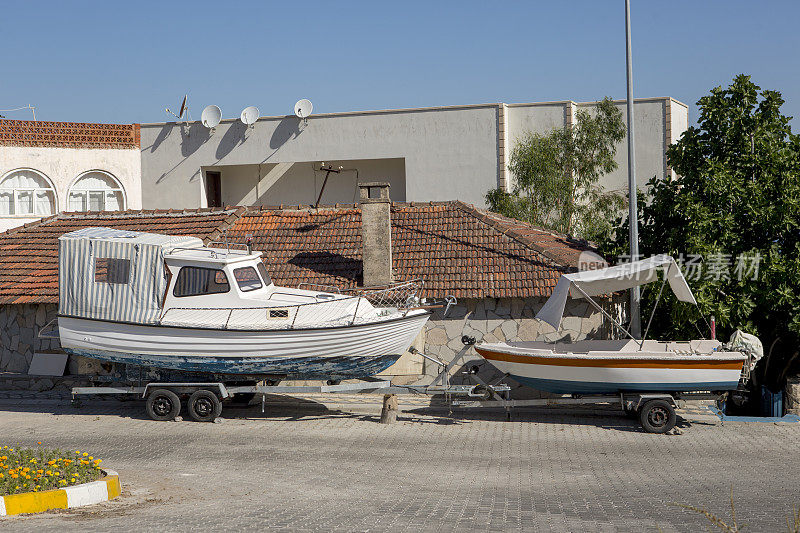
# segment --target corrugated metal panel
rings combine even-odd
[[[163,256],[175,247],[202,247],[202,241],[196,237],[170,236],[105,228],[85,228],[59,237],[59,313],[63,315],[140,323],[155,323],[159,317],[161,299],[166,287]],[[127,269],[115,269],[118,278],[120,272],[127,272],[127,279],[109,280],[105,271],[105,280],[96,279],[97,259],[128,261]]]

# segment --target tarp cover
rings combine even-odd
[[[535,317],[558,329],[562,318],[568,297],[583,298],[581,291],[589,296],[594,296],[611,293],[650,283],[658,279],[658,270],[666,271],[667,280],[675,296],[681,301],[697,304],[693,294],[674,259],[668,255],[658,255],[649,258],[602,269],[584,271],[561,276],[553,293]]]
[[[59,314],[67,316],[139,323],[155,323],[158,319],[162,300],[166,286],[164,255],[176,247],[199,247],[204,245],[199,238],[187,236],[171,236],[99,227],[76,230],[59,237]]]

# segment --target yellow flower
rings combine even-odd
[[[83,454],[81,454],[85,457],[89,455],[88,454],[87,452],[83,452]]]
[[[11,477],[14,479],[18,478],[18,474],[14,473],[10,475],[12,476]]]
[[[89,460],[93,460],[94,459],[93,456],[89,456],[88,458]]]
[[[29,480],[31,479],[31,476],[26,474],[25,477],[28,481]]]
[[[2,473],[0,473],[0,479],[3,479],[4,478],[4,474]]]
[[[74,478],[73,478],[69,481],[73,483],[77,480]]]
[[[54,474],[55,476],[59,476],[61,475],[60,472],[56,471]]]
[[[48,470],[45,472],[48,476],[52,475],[52,471],[50,470]]]
[[[50,461],[48,461],[48,465],[52,465],[51,466],[55,464],[56,461],[52,460]]]

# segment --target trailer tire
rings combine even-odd
[[[198,390],[191,395],[187,403],[189,414],[194,421],[201,422],[212,422],[219,417],[222,411],[222,403],[215,393],[207,390]]]
[[[146,410],[148,414],[153,420],[160,421],[166,421],[173,420],[180,414],[181,405],[179,397],[172,391],[165,389],[155,389],[148,396],[146,404]]]
[[[676,423],[676,415],[674,407],[667,400],[655,399],[646,402],[640,410],[639,415],[640,423],[646,432],[663,434],[672,429]]]

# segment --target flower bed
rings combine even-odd
[[[65,451],[43,448],[40,442],[38,448],[15,448],[7,446],[0,447],[0,496],[57,489],[97,480],[105,475],[99,466],[102,461],[86,452],[74,451]]]

